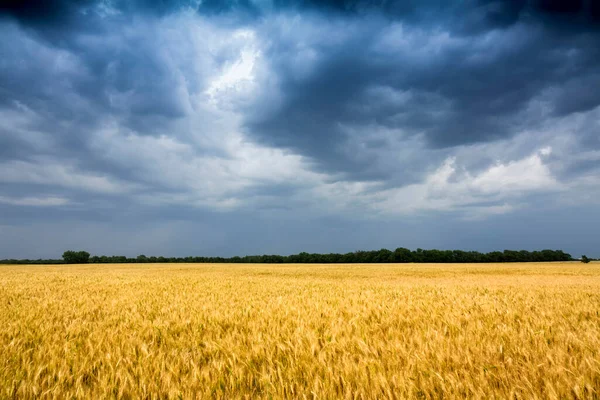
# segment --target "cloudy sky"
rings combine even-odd
[[[397,247],[481,250],[560,248],[575,255],[600,256],[600,3],[594,0],[330,1],[296,0],[82,0],[8,0],[0,8],[0,258],[58,257],[67,249],[87,249],[91,254],[156,255],[237,255],[271,253],[336,252]]]

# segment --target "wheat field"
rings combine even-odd
[[[472,398],[600,398],[600,264],[534,263],[530,264],[438,265],[429,264],[345,265],[150,264],[43,266],[0,266],[0,398]]]

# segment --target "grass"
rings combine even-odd
[[[439,265],[276,265],[146,264],[59,266],[0,266],[0,398],[341,398],[600,398],[600,264],[541,263],[531,264]]]

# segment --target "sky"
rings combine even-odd
[[[222,256],[311,252],[344,252],[399,247],[489,251],[509,249],[562,249],[574,255],[600,256],[600,2],[593,0],[487,0],[437,1],[195,0],[7,0],[0,8],[0,258],[59,258],[64,250],[84,250],[100,255]]]

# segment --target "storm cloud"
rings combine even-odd
[[[490,249],[555,247],[595,255],[589,227],[563,235],[565,245],[541,223],[538,238],[525,237],[516,245],[506,225],[517,217],[535,226],[546,209],[558,226],[599,214],[600,192],[600,7],[596,1],[341,1],[39,1],[5,1],[0,8],[0,237],[0,258],[54,256],[75,245],[95,252],[151,253],[154,247],[166,253],[230,255],[262,252],[339,251],[398,246]],[[497,229],[497,237],[478,240],[437,237],[433,232],[480,232]],[[104,236],[109,230],[139,236],[127,250]],[[81,235],[66,234],[50,240],[50,230],[81,230]],[[48,239],[53,244],[34,250],[34,243]],[[393,234],[395,228],[421,235]],[[376,234],[378,224],[387,227]]]

